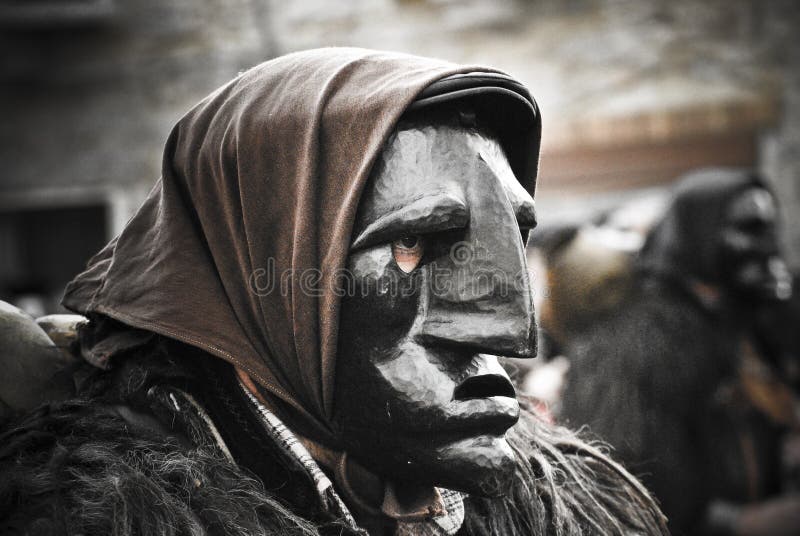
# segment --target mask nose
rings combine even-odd
[[[470,352],[521,358],[535,358],[537,351],[537,334],[532,296],[520,231],[507,200],[500,198],[487,200],[484,196],[480,210],[474,210],[470,226],[463,240],[453,245],[448,256],[431,264],[426,274],[428,280],[423,287],[423,318],[415,339],[425,345],[455,347]]]

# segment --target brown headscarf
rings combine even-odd
[[[148,330],[200,348],[241,368],[270,393],[296,409],[303,418],[305,431],[332,446],[338,443],[331,422],[339,305],[334,289],[336,272],[344,267],[359,197],[373,163],[400,116],[420,92],[435,81],[456,73],[496,71],[411,56],[349,48],[327,48],[285,55],[251,69],[210,95],[183,117],[173,129],[165,147],[161,179],[121,234],[91,260],[88,269],[68,285],[63,304],[80,313],[100,312],[133,327]],[[264,287],[268,270],[277,277],[291,272],[286,291],[257,292],[253,284]]]

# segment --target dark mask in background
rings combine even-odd
[[[725,284],[739,293],[754,299],[779,300],[788,300],[792,293],[791,277],[785,262],[780,253],[778,237],[778,213],[774,195],[764,187],[753,187],[745,190],[735,196],[729,203],[722,233],[723,266],[728,268],[724,271],[726,279]]]
[[[751,171],[735,169],[710,169],[690,173],[680,179],[673,193],[673,198],[662,220],[649,234],[638,261],[641,268],[648,272],[681,280],[693,280],[720,288],[724,292],[745,300],[786,299],[791,293],[791,285],[785,263],[780,254],[777,237],[777,212],[774,208],[774,198],[766,184]]]

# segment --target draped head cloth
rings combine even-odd
[[[401,115],[419,97],[431,102],[443,99],[441,93],[475,92],[458,83],[459,75],[499,80],[499,86],[519,84],[494,70],[405,55],[348,48],[327,48],[291,54],[266,62],[244,73],[200,102],[175,125],[165,146],[161,178],[122,232],[90,261],[88,268],[67,286],[63,305],[82,314],[101,313],[132,327],[151,331],[202,349],[243,369],[268,393],[292,407],[304,422],[304,432],[323,442],[336,445],[336,432],[331,424],[339,303],[334,280],[345,263],[359,198],[373,163]],[[517,101],[525,101],[530,110],[526,138],[515,143],[518,177],[532,193],[535,182],[540,123],[529,94],[516,88]],[[436,81],[445,85],[431,92]]]

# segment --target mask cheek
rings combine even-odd
[[[363,285],[367,283],[384,279],[390,276],[392,262],[392,251],[388,243],[352,253],[348,258],[346,269],[348,273],[346,274],[358,285]]]
[[[764,263],[759,260],[752,259],[741,262],[736,269],[736,281],[741,285],[747,287],[753,287],[765,281],[768,277],[768,272]]]

